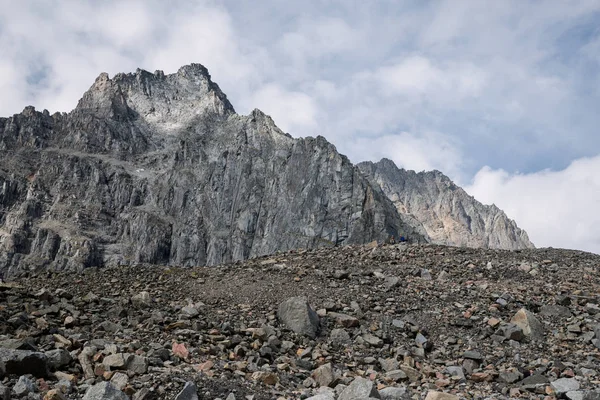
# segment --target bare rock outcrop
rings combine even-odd
[[[358,164],[359,169],[364,173],[373,185],[377,185],[393,202],[398,210],[407,220],[412,218],[415,227],[423,226],[425,232],[420,232],[430,237],[433,243],[440,244],[481,248],[518,249],[534,247],[525,231],[519,228],[514,221],[508,218],[504,212],[494,205],[483,205],[450,180],[447,176],[438,171],[419,172],[400,169],[390,160],[385,158],[376,163],[366,162]]]
[[[170,75],[142,70],[110,77],[102,73],[69,114],[37,112],[32,106],[9,118],[0,118],[0,273],[10,276],[39,269],[72,270],[95,266],[144,263],[190,266],[218,264],[291,249],[382,241],[401,232],[410,231],[417,242],[428,240],[405,222],[379,188],[370,185],[357,168],[322,137],[295,139],[280,130],[269,116],[256,109],[247,116],[239,116],[203,66],[193,63]]]

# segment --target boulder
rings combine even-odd
[[[510,322],[518,326],[522,329],[524,335],[533,339],[542,339],[544,335],[544,329],[542,323],[537,319],[533,313],[529,311],[524,308],[522,308],[513,316]]]
[[[48,361],[47,356],[43,353],[24,350],[17,350],[0,348],[0,377],[4,377],[6,375],[23,375],[30,374],[39,377],[46,377],[48,374]]]
[[[90,387],[84,395],[83,400],[129,400],[129,398],[126,394],[119,390],[112,384],[109,382],[101,382]]]
[[[294,332],[311,338],[315,338],[319,329],[319,318],[318,316],[308,303],[306,297],[292,297],[281,303],[278,310],[278,316],[281,322]]]

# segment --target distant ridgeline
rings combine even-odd
[[[32,106],[9,118],[0,118],[0,270],[6,277],[38,269],[79,269],[91,266],[144,263],[190,266],[218,264],[291,249],[363,243],[405,237],[412,241],[506,248],[532,247],[525,233],[496,208],[481,205],[438,172],[419,174],[397,169],[390,160],[354,165],[323,137],[295,139],[280,130],[269,116],[256,109],[246,117],[238,114],[204,67],[193,63],[170,75],[139,70],[131,74],[100,75],[71,113],[36,112]]]

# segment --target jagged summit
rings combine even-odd
[[[432,240],[423,222],[397,208],[386,195],[386,188],[368,180],[364,174],[323,137],[295,139],[278,128],[272,118],[257,109],[246,116],[238,115],[218,85],[212,81],[206,68],[199,64],[190,64],[167,76],[161,70],[154,73],[139,69],[135,73],[100,74],[72,112],[60,114],[38,113],[31,107],[9,118],[0,118],[0,270],[11,276],[38,269],[75,270],[87,267],[145,263],[190,266],[219,264],[292,249],[357,244],[405,236],[418,243]],[[519,238],[501,235],[515,247],[523,247]],[[483,246],[495,245],[487,237],[479,242],[468,242]],[[441,185],[436,193],[447,196],[448,186]],[[500,223],[489,228],[510,231]],[[429,178],[419,181],[427,188]],[[450,207],[448,213],[461,212]]]
[[[355,166],[322,137],[295,139],[281,131],[270,117],[257,109],[247,116],[239,116],[202,65],[194,64],[168,75],[140,70],[130,74],[100,75],[72,112],[52,116],[29,110],[0,122],[0,270],[14,276],[32,269],[74,270],[85,267],[145,263],[191,266],[218,264],[290,249],[382,241],[402,233],[411,235],[415,241],[428,241],[405,222],[382,192],[368,183]]]
[[[440,171],[417,172],[398,168],[391,160],[385,158],[376,163],[366,162],[358,164],[359,169],[392,200],[400,213],[408,215],[423,226],[426,233],[435,243],[448,245],[508,249],[534,248],[526,232],[519,228],[514,221],[508,218],[504,212],[494,205],[484,205],[476,200]]]
[[[167,75],[160,71],[153,73],[140,69],[133,73],[118,73],[112,80],[107,73],[100,74],[92,86],[83,96],[74,112],[90,112],[96,115],[117,120],[141,119],[158,129],[172,131],[185,126],[199,116],[207,113],[224,116],[235,113],[234,108],[216,83],[212,81],[207,69],[199,64],[190,64],[179,69],[176,73]]]

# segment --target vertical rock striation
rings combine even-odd
[[[413,219],[415,226],[421,225],[434,244],[486,248],[511,249],[534,248],[526,232],[518,227],[515,222],[507,217],[505,213],[494,205],[484,205],[476,200],[439,171],[422,172],[418,173],[398,168],[391,160],[385,158],[376,163],[364,162],[357,165],[373,185],[379,186],[396,207],[399,213]]]
[[[370,184],[355,166],[322,137],[295,139],[279,130],[270,117],[256,109],[247,116],[239,116],[203,66],[194,63],[170,75],[139,70],[132,74],[100,75],[72,112],[51,114],[28,107],[21,113],[0,120],[0,272],[10,276],[41,269],[74,270],[86,267],[120,264],[151,263],[188,266],[229,262],[289,249],[369,242],[403,234],[411,235],[417,242],[429,240],[401,216],[379,188]]]

